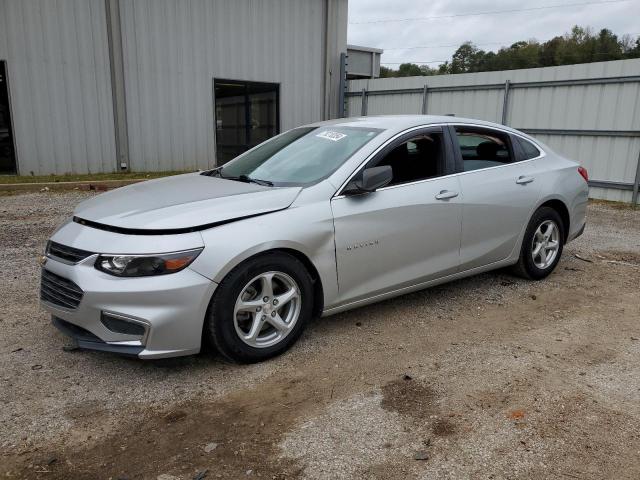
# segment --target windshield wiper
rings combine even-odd
[[[253,178],[248,176],[244,174],[237,177],[221,177],[223,178],[227,178],[235,180],[243,181],[249,183],[255,183],[260,185],[272,187],[274,186],[273,182],[266,180]]]
[[[266,180],[254,178],[244,174],[237,176],[226,176],[222,174],[222,166],[216,168],[203,173],[209,176],[218,176],[219,178],[236,181],[239,181],[247,183],[254,183],[259,185],[272,187],[274,186],[273,182]]]
[[[218,176],[222,178],[221,172],[222,166],[220,166],[213,169],[202,172],[201,175],[208,176]]]

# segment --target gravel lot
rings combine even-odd
[[[297,345],[284,356],[256,366],[229,365],[210,353],[188,358],[145,362],[95,352],[64,351],[65,338],[50,325],[48,316],[38,306],[39,259],[47,236],[89,192],[48,193],[0,196],[0,289],[3,299],[0,322],[0,478],[175,479],[209,478],[326,479],[375,478],[383,479],[640,478],[640,211],[601,204],[590,205],[588,228],[582,237],[568,246],[556,272],[544,282],[528,283],[501,272],[481,275],[314,322]]]

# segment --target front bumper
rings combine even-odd
[[[68,264],[49,257],[42,268],[75,283],[83,292],[80,302],[76,308],[68,308],[48,301],[40,300],[43,308],[52,314],[54,324],[64,333],[72,337],[80,347],[133,355],[147,359],[195,354],[200,351],[203,326],[207,308],[217,284],[209,279],[188,268],[173,274],[148,277],[128,278],[115,277],[97,270],[93,266],[97,255],[92,255],[77,264]],[[108,328],[102,320],[104,312],[144,327],[144,333],[136,334],[119,333]]]
[[[87,330],[83,328],[54,316],[52,316],[52,324],[60,331],[64,334],[73,339],[77,347],[87,349],[104,351],[124,355],[137,356],[145,350],[145,347],[140,344],[141,342],[135,341],[130,344],[120,344],[108,343],[102,340],[98,337]]]

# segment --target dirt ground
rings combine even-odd
[[[308,479],[640,479],[640,211],[599,204],[590,205],[586,234],[568,246],[556,272],[543,282],[526,282],[501,271],[482,275],[327,318],[315,320],[297,345],[280,358],[250,367],[228,364],[211,354],[148,363],[102,353],[63,349],[67,340],[50,325],[48,315],[38,307],[39,259],[47,236],[88,192],[28,194],[0,197],[0,289],[4,301],[0,312],[0,478],[69,479],[156,479],[161,480],[219,478]]]

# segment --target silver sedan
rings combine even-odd
[[[41,303],[52,315],[54,325],[74,339],[80,347],[151,358],[196,354],[204,344],[212,345],[224,356],[237,362],[255,362],[277,355],[293,345],[312,316],[325,316],[484,271],[511,266],[517,274],[538,281],[555,269],[565,244],[583,233],[588,193],[587,172],[574,161],[562,157],[538,141],[514,129],[482,121],[450,117],[422,116],[384,116],[334,120],[297,128],[274,137],[216,169],[150,181],[114,190],[83,202],[50,239],[42,262]]]

